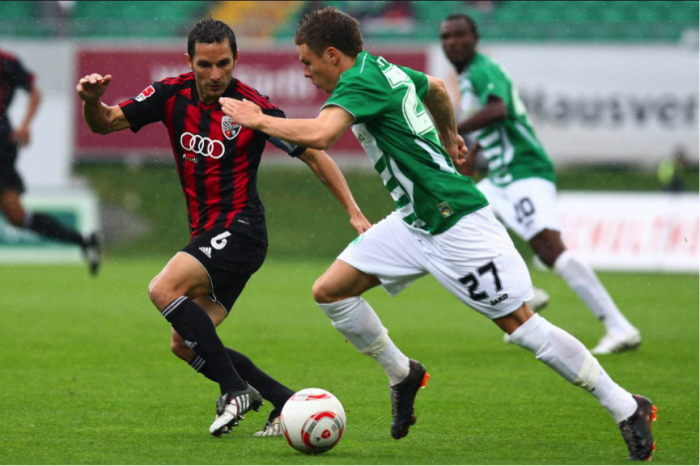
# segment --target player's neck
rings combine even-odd
[[[463,61],[459,63],[455,63],[454,65],[458,74],[461,74],[464,70],[468,69],[471,64],[475,58],[477,54],[476,50],[470,55],[466,56],[464,60]]]
[[[349,57],[341,54],[341,58],[338,67],[339,75],[341,75],[346,71],[353,67],[357,61],[357,57]]]
[[[215,97],[212,97],[208,96],[202,92],[201,88],[197,85],[197,92],[199,96],[199,100],[202,104],[206,105],[210,105],[216,102],[217,102],[218,98],[214,96]]]
[[[211,105],[217,102],[219,97],[220,96],[211,96],[206,94],[200,86],[199,83],[196,83],[197,94],[198,94],[200,102],[205,105]]]

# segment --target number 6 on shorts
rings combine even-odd
[[[227,242],[226,238],[232,235],[227,231],[223,233],[216,236],[211,240],[211,244],[214,249],[219,250],[223,249],[226,246]]]

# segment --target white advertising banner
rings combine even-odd
[[[699,152],[698,111],[699,56],[698,51],[677,45],[642,44],[638,45],[564,45],[526,44],[516,45],[484,43],[480,50],[493,58],[507,71],[527,108],[532,123],[545,148],[556,164],[621,163],[650,166],[682,150],[690,160],[697,161]],[[451,83],[453,89],[457,79],[452,66],[447,62],[440,47],[436,45],[430,55],[429,70]]]
[[[597,270],[679,272],[697,273],[699,269],[699,196],[695,194],[652,194],[636,193],[632,194],[604,193],[563,192],[558,195],[558,205],[563,224],[563,239],[568,248]]]

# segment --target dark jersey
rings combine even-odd
[[[167,128],[186,204],[192,238],[217,226],[229,227],[236,216],[264,218],[264,209],[256,187],[257,172],[263,150],[268,140],[292,156],[300,155],[305,149],[274,139],[263,133],[242,127],[224,114],[218,102],[206,106],[199,99],[193,72],[173,78],[168,78],[152,84],[136,97],[121,103],[120,107],[131,125],[132,131],[137,132],[145,125],[156,122],[163,122]],[[285,113],[270,102],[268,98],[234,78],[222,96],[241,100],[246,99],[260,106],[264,114],[285,119]]]
[[[7,111],[13,99],[15,91],[18,87],[30,91],[34,78],[33,74],[27,71],[16,57],[0,50],[0,146],[7,139],[12,131],[9,120],[7,115]]]

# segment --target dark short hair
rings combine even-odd
[[[221,21],[212,18],[208,18],[198,22],[189,33],[187,49],[190,58],[194,58],[195,46],[199,43],[220,43],[228,40],[234,57],[237,50],[237,45],[234,33],[228,25]]]
[[[303,16],[299,23],[295,38],[296,45],[306,44],[311,50],[320,56],[329,47],[333,47],[350,57],[356,57],[363,49],[363,40],[358,21],[335,7],[327,7],[322,9],[315,9]]]
[[[471,29],[471,30],[474,35],[478,35],[478,30],[477,25],[474,19],[468,15],[463,13],[453,13],[446,17],[443,21],[460,20],[464,20]]]

